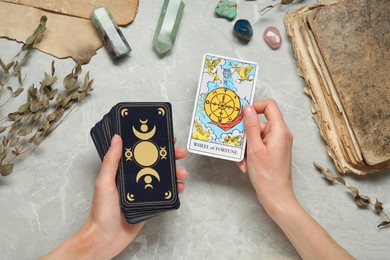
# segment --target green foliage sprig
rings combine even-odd
[[[64,89],[60,90],[54,87],[59,78],[55,74],[54,60],[51,64],[51,70],[50,74],[45,72],[42,80],[37,88],[33,83],[27,90],[27,97],[24,103],[21,104],[15,112],[10,113],[5,117],[0,120],[0,132],[1,136],[0,145],[0,175],[6,176],[12,173],[16,159],[30,152],[43,142],[46,137],[51,133],[74,108],[77,103],[83,100],[92,89],[93,80],[89,79],[89,72],[85,73],[83,84],[78,84],[78,79],[82,71],[81,64],[77,63],[70,73],[64,78],[63,83]],[[46,24],[47,18],[43,15],[37,28],[32,35],[27,38],[26,42],[15,56],[10,63],[6,64],[0,58],[0,107],[4,107],[10,100],[19,96],[24,90],[24,84],[26,76],[22,77],[22,65],[28,58],[35,44],[40,42],[46,29]],[[16,86],[12,87],[7,84],[14,77],[18,78]],[[4,90],[8,90],[10,96],[2,103]],[[16,59],[23,54],[23,57],[18,60]]]
[[[366,208],[370,205],[372,206],[377,214],[382,214],[387,220],[381,222],[378,226],[378,228],[390,227],[390,219],[388,215],[383,211],[383,203],[379,201],[377,198],[374,204],[371,199],[368,196],[360,194],[360,193],[357,187],[347,185],[345,180],[343,177],[337,176],[329,169],[325,169],[320,165],[318,163],[314,162],[314,166],[320,171],[324,178],[330,182],[340,184],[351,192],[354,196],[354,200],[357,205],[362,208]]]

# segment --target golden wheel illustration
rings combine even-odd
[[[239,97],[235,92],[229,89],[225,88],[217,88],[209,93],[206,97],[204,105],[205,110],[210,119],[215,122],[222,124],[226,124],[228,122],[232,121],[239,115],[241,106]]]

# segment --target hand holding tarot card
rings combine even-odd
[[[190,152],[223,159],[235,161],[240,161],[244,158],[246,141],[243,117],[243,106],[253,103],[258,66],[257,63],[208,54],[207,53],[204,57],[202,67],[194,108],[190,131],[187,148]]]
[[[120,103],[116,105],[91,129],[90,133],[102,161],[109,148],[112,137],[116,134],[121,135],[123,142],[123,151],[116,178],[117,187],[119,192],[121,209],[127,221],[132,224],[142,221],[166,211],[179,208],[180,204],[177,187],[172,118],[171,104],[167,102],[145,102],[141,103]]]

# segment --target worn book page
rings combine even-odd
[[[389,71],[390,63],[390,4],[380,0],[361,1],[341,1],[336,5],[329,6],[325,8],[319,8],[308,16],[308,21],[315,38],[326,64],[339,97],[343,105],[349,122],[361,149],[365,162],[369,165],[374,165],[390,159],[390,75]]]

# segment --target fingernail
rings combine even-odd
[[[253,110],[253,108],[249,105],[248,105],[244,107],[244,116],[250,116],[252,114]]]
[[[244,173],[246,172],[246,168],[244,164],[240,163],[239,162],[238,166],[241,172]]]
[[[119,135],[115,134],[112,139],[111,141],[111,145],[115,145],[118,144],[119,140]]]

